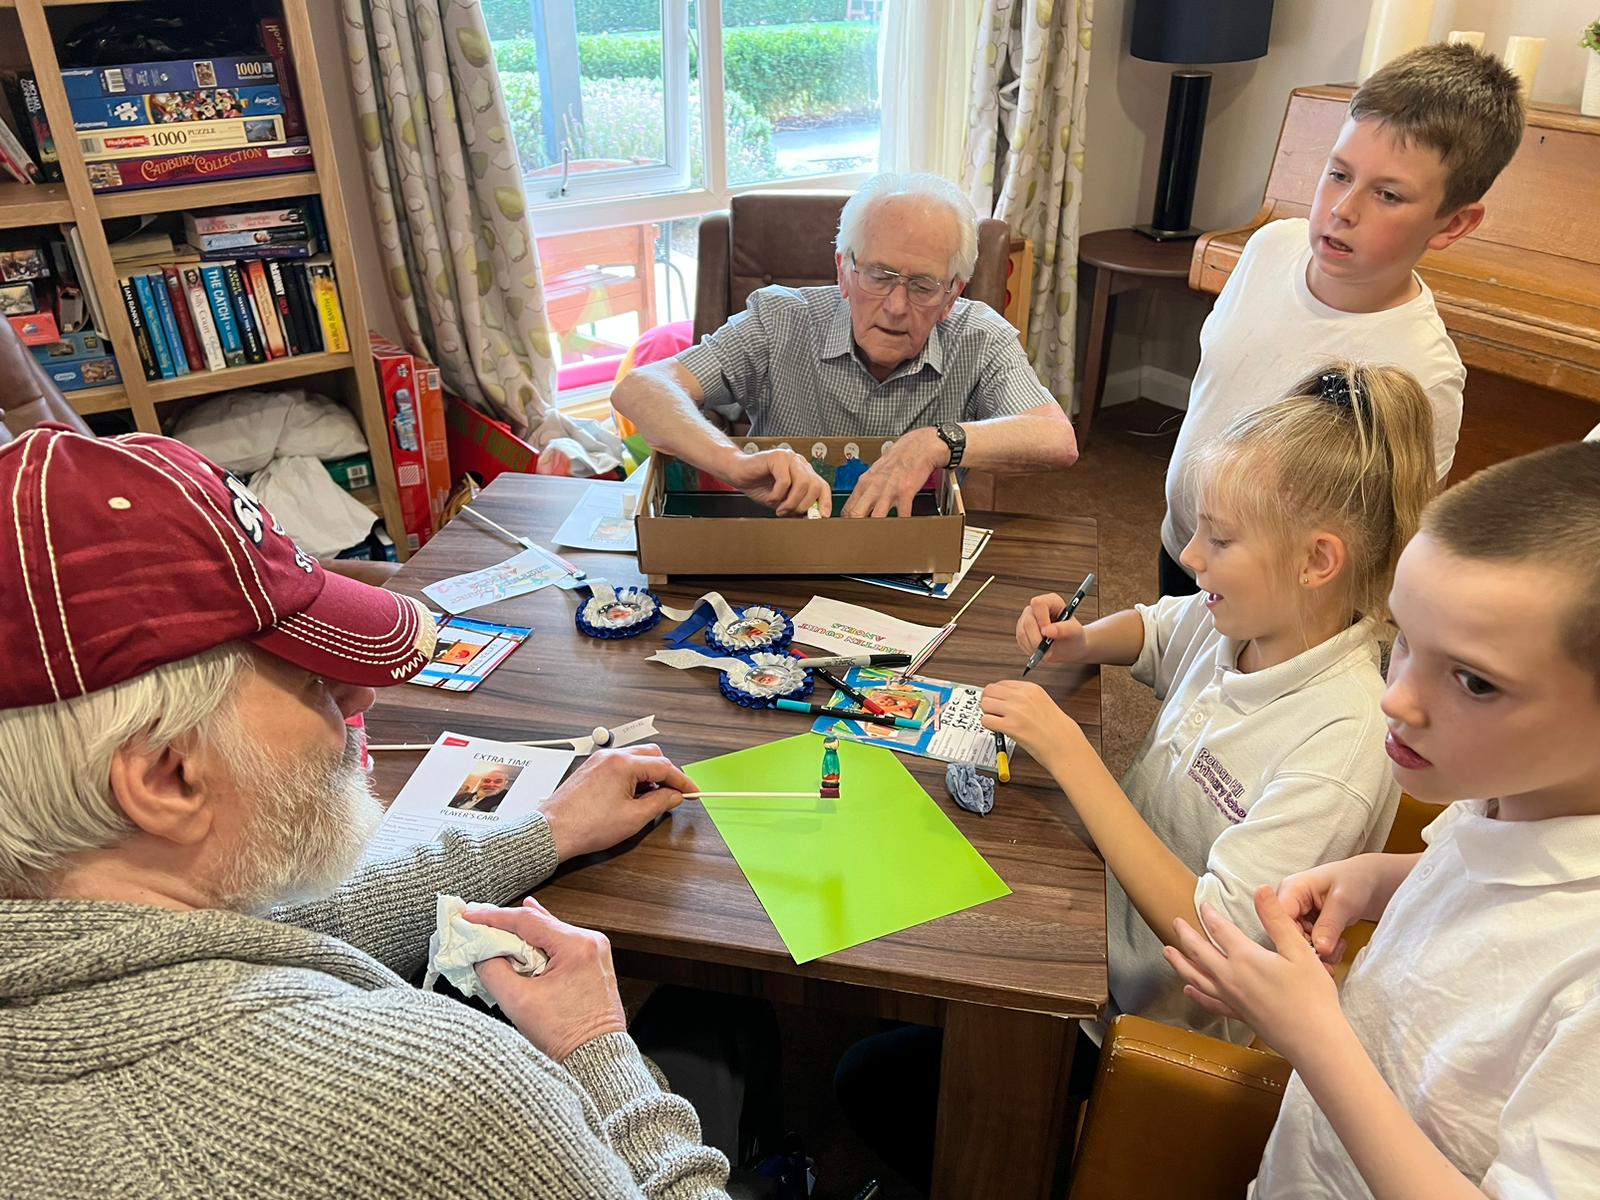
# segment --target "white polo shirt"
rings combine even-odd
[[[1123,789],[1155,834],[1198,876],[1195,904],[1210,903],[1257,941],[1268,941],[1254,909],[1253,891],[1295,872],[1383,846],[1400,796],[1383,747],[1385,728],[1379,704],[1383,689],[1374,621],[1367,619],[1284,663],[1249,674],[1236,669],[1241,643],[1217,633],[1202,594],[1136,607],[1144,622],[1144,647],[1131,672],[1165,701],[1146,742],[1122,782]],[[1108,952],[1112,1014],[1124,1011],[1245,1044],[1255,1036],[1246,1025],[1210,1014],[1183,997],[1181,980],[1162,958],[1162,944],[1113,877],[1107,874]]]
[[[1600,1196],[1600,814],[1515,822],[1489,818],[1483,800],[1453,804],[1423,832],[1429,847],[1392,899],[1368,947],[1357,957],[1341,993],[1343,1010],[1379,1071],[1424,1132],[1469,1181],[1500,1200],[1592,1200]],[[1335,1134],[1296,1074],[1291,1080],[1252,1192],[1256,1200],[1368,1198],[1371,1194]]]

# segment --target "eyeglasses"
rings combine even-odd
[[[881,298],[890,296],[898,285],[904,284],[908,301],[915,306],[926,307],[938,304],[947,296],[954,284],[928,275],[906,275],[877,265],[861,266],[852,252],[851,259],[852,270],[862,291],[868,295]]]

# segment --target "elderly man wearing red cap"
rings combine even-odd
[[[428,662],[435,629],[417,601],[322,572],[239,481],[176,441],[144,435],[99,440],[47,425],[0,449],[0,1080],[6,1193],[22,1197],[90,1194],[482,1195],[722,1197],[727,1161],[701,1143],[694,1108],[662,1088],[628,1036],[604,937],[560,923],[530,899],[517,909],[476,909],[474,919],[513,931],[551,956],[543,976],[524,979],[503,959],[480,964],[480,974],[517,1028],[403,982],[424,960],[439,890],[505,903],[548,876],[561,859],[610,847],[676,804],[691,782],[652,746],[596,754],[524,825],[476,839],[459,836],[349,875],[380,815],[344,722]]]

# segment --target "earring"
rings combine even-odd
[[[1307,574],[1302,574],[1300,578],[1300,584],[1303,586],[1307,585],[1309,581]]]

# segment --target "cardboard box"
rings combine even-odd
[[[39,312],[26,315],[10,315],[6,318],[16,331],[19,338],[25,346],[34,347],[51,344],[61,340],[61,335],[54,315],[49,312]]]
[[[372,487],[374,483],[373,470],[374,465],[370,454],[359,454],[335,460],[324,461],[324,467],[339,486],[353,493]]]
[[[115,358],[110,356],[94,358],[47,362],[42,365],[46,374],[59,390],[67,392],[88,388],[106,386],[120,383],[121,379]]]
[[[434,532],[429,501],[416,392],[414,361],[411,355],[376,335],[372,335],[372,351],[379,382],[404,527],[392,532],[397,541],[403,538],[411,552],[415,552]]]
[[[385,357],[408,361],[410,383],[406,385],[411,396],[419,458],[414,460],[420,463],[429,524],[428,535],[442,527],[444,510],[452,479],[446,432],[444,401],[439,369],[425,359],[414,355],[378,334],[369,332],[369,340],[381,371]],[[391,445],[394,444],[394,429],[391,423]],[[401,460],[396,457],[397,471]]]
[[[534,473],[539,453],[503,423],[489,417],[458,398],[451,396],[446,398],[445,412],[450,469],[454,479],[470,473],[484,486],[502,472]]]
[[[111,348],[101,335],[94,331],[62,332],[59,341],[33,347],[30,352],[45,366],[57,363],[99,358],[111,355]]]
[[[685,468],[658,451],[649,460],[636,521],[639,567],[655,583],[670,577],[697,575],[928,574],[947,581],[960,566],[966,513],[955,471],[940,470],[935,491],[937,514],[905,517],[812,520],[769,516],[667,516],[668,474]],[[815,459],[815,448],[823,447],[822,463],[836,468],[852,457],[871,465],[889,443],[879,438],[745,438],[742,446],[764,450],[787,444]],[[731,492],[724,484],[708,485],[704,495]]]

